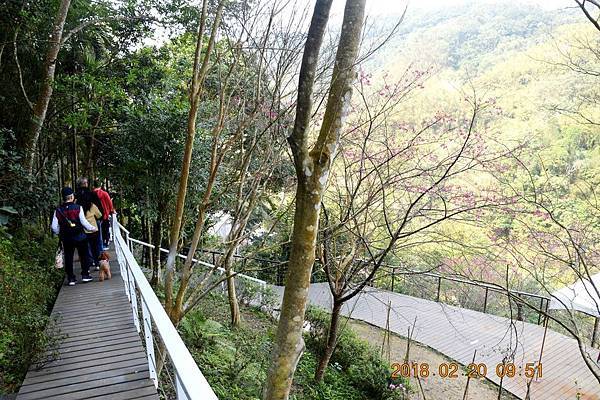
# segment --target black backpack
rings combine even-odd
[[[74,220],[70,219],[65,215],[61,206],[56,209],[56,212],[62,216],[64,220],[63,223],[60,223],[60,234],[61,238],[65,239],[80,240],[84,238],[84,232],[83,227],[81,223],[78,218]]]

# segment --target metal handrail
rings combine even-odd
[[[141,330],[137,306],[141,305],[143,327],[151,379],[153,380],[155,387],[158,387],[158,379],[156,371],[156,359],[154,353],[153,333],[157,332],[171,361],[175,372],[177,400],[219,400],[198,367],[192,356],[172,323],[132,253],[130,248],[131,244],[135,239],[129,238],[128,231],[119,224],[115,213],[112,222],[114,242],[118,260],[125,286],[126,292],[131,304],[135,325],[139,334]],[[121,234],[121,230],[127,233],[127,242]],[[140,303],[138,305],[138,294]]]
[[[488,300],[488,291],[499,293],[507,293],[511,296],[526,296],[532,298],[541,300],[540,309],[547,308],[550,301],[550,297],[538,294],[523,291],[504,288],[502,286],[473,280],[467,278],[445,275],[433,272],[421,271],[409,269],[401,266],[388,264],[382,264],[382,269],[391,271],[393,281],[395,275],[417,275],[431,277],[438,280],[437,295],[436,301],[440,303],[441,288],[441,284],[443,280],[479,287],[485,290],[484,312],[487,312]],[[233,258],[240,258],[244,260],[250,260],[270,263],[280,265],[285,265],[288,261],[281,261],[250,257],[235,254]],[[237,274],[235,275],[245,279],[253,280],[261,285],[266,285],[265,281],[243,274]],[[222,251],[203,249],[199,249],[196,251],[212,254],[224,255]],[[129,238],[130,241],[154,249],[154,245],[135,239]],[[194,261],[206,266],[215,268],[213,264],[208,263],[194,259]],[[160,252],[168,253],[168,249],[160,248]],[[178,257],[185,259],[187,257],[178,253]],[[537,324],[541,323],[541,313]],[[396,270],[402,271],[396,274]],[[394,285],[392,281],[392,291]]]
[[[508,293],[519,295],[537,298],[539,299],[550,300],[551,297],[523,291],[503,288],[502,286],[463,278],[458,278],[451,276],[430,272],[412,270],[408,270],[403,268],[401,273],[398,275],[416,275],[427,276],[460,283],[471,285],[503,293],[510,292]],[[402,268],[397,266],[385,265],[385,268],[393,270],[397,268]]]
[[[262,286],[266,286],[267,285],[266,281],[247,275],[240,273],[235,274],[236,277],[252,281]],[[151,249],[155,249],[155,245],[133,238],[129,238],[130,242],[136,243]],[[215,264],[211,264],[195,258],[192,258],[192,262],[196,264],[202,265],[211,268],[215,268]],[[169,254],[169,250],[161,247],[158,251]],[[187,256],[179,253],[176,256],[183,259],[187,259]],[[225,269],[221,267],[216,267],[216,268],[220,273],[224,273]]]

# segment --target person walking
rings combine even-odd
[[[98,271],[99,269],[99,262],[102,246],[102,240],[97,221],[101,220],[102,214],[96,205],[91,200],[90,196],[85,196],[78,200],[77,199],[77,204],[81,206],[83,209],[84,214],[88,223],[97,229],[94,232],[87,229],[84,230],[88,240],[88,254],[90,261],[90,267]]]
[[[53,215],[51,227],[53,232],[58,235],[63,247],[65,262],[65,271],[67,275],[69,286],[73,286],[77,281],[73,269],[73,259],[75,248],[77,250],[81,265],[81,276],[83,282],[89,282],[93,280],[89,273],[88,247],[87,238],[83,229],[93,232],[98,230],[86,220],[83,209],[80,205],[74,203],[75,197],[72,188],[68,187],[64,187],[61,192],[63,202],[55,211]]]
[[[77,190],[75,194],[76,202],[79,204],[87,204],[92,203],[96,205],[101,214],[105,214],[102,204],[100,199],[95,192],[91,191],[89,187],[88,180],[86,177],[80,177],[77,181]],[[103,250],[102,231],[101,223],[102,219],[97,220],[97,226],[100,237],[94,244],[97,245],[97,251],[99,255]]]
[[[110,239],[110,232],[109,228],[110,224],[109,217],[116,212],[115,211],[112,200],[109,195],[107,191],[103,190],[99,181],[95,180],[93,183],[94,188],[93,191],[97,196],[100,200],[102,204],[103,212],[103,220],[101,225],[102,231],[103,246],[103,250],[108,250],[109,243]]]

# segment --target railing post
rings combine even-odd
[[[518,293],[516,297],[519,299],[514,301],[516,302],[515,303],[517,308],[517,320],[519,321],[523,321],[524,316],[523,315],[523,307],[522,298],[520,293]]]
[[[158,389],[158,379],[156,371],[156,364],[155,359],[153,338],[152,329],[152,319],[146,303],[142,295],[141,297],[142,311],[146,349],[148,361],[150,378]]]
[[[174,384],[178,400],[189,400],[192,395],[195,399],[218,400],[216,396],[181,339],[157,297],[147,281],[135,258],[129,249],[135,239],[130,238],[126,241],[121,232],[126,233],[125,228],[121,231],[115,218],[113,222],[115,248],[125,287],[125,291],[131,304],[133,317],[138,333],[142,333],[140,325],[142,323],[149,371],[149,376],[158,388],[158,378],[156,370],[156,358],[153,337],[154,331],[158,334],[165,347],[166,354],[171,360],[175,374],[175,380]],[[141,302],[138,306],[138,294]],[[141,312],[137,308],[141,306]]]
[[[395,284],[395,268],[392,268],[392,279],[391,288],[391,292],[394,292]]]
[[[125,278],[126,292],[128,299],[130,303],[132,302],[131,289],[130,285],[129,283],[131,279],[130,276],[129,263],[126,258],[125,265]]]
[[[188,400],[188,397],[181,383],[179,376],[176,372],[175,376],[176,390],[177,400]]]
[[[540,303],[540,309],[538,313],[538,320],[537,324],[540,325],[542,320],[542,315],[544,307],[544,300],[545,300],[542,296]]]
[[[592,334],[591,345],[593,347],[595,346],[598,332],[598,328],[600,323],[600,318],[598,317],[596,317]]]
[[[438,278],[438,284],[437,291],[436,302],[440,302],[440,298],[441,286],[442,277],[440,275]]]
[[[134,324],[136,328],[138,333],[140,333],[141,329],[140,327],[138,309],[137,296],[135,283],[134,279],[129,280],[129,284],[131,295],[131,301],[132,311],[134,322]]]
[[[488,297],[489,289],[487,286],[485,290],[484,304],[483,309],[483,313],[486,313],[487,309]]]

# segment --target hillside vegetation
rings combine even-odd
[[[410,5],[402,22],[397,14],[369,16],[363,29],[365,3],[360,0],[347,0],[343,16],[329,14],[329,1],[241,0],[43,0],[0,2],[0,281],[4,318],[0,331],[0,388],[13,393],[44,344],[48,312],[61,277],[49,268],[55,247],[47,225],[64,186],[76,186],[80,177],[98,180],[113,198],[120,220],[134,237],[154,245],[138,254],[165,309],[222,399],[403,399],[407,382],[393,381],[380,353],[343,328],[340,310],[370,285],[533,323],[547,321],[550,327],[586,344],[590,342],[595,319],[585,314],[546,310],[537,297],[514,295],[515,289],[548,297],[556,289],[600,272],[600,31],[576,6],[552,10],[527,1],[466,1],[459,6],[433,1],[425,9]],[[238,272],[286,287],[277,321],[243,305],[259,289],[241,284]],[[310,283],[328,281],[333,306],[330,315],[313,310],[305,315]],[[497,285],[498,290],[487,295],[481,288],[450,280],[438,285],[425,271]],[[211,272],[198,271],[194,256],[217,265]],[[583,359],[600,382],[596,363],[581,345]],[[224,287],[225,297],[214,296],[214,287]]]

